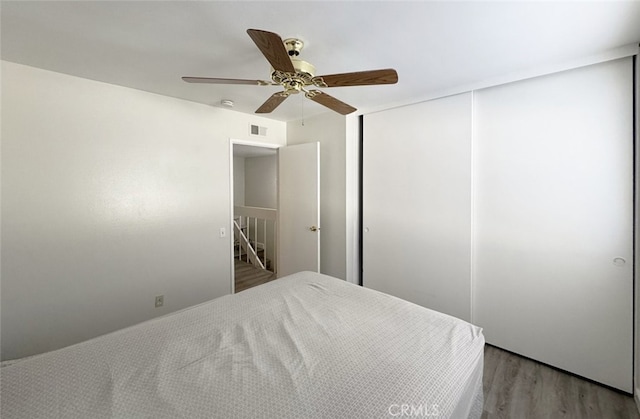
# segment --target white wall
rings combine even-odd
[[[277,208],[277,157],[274,153],[274,156],[252,157],[245,159],[245,205],[249,206],[265,208]]]
[[[321,246],[320,257],[321,263],[320,272],[339,278],[346,279],[346,246],[347,240],[346,217],[347,204],[346,193],[346,146],[347,126],[345,117],[335,113],[331,112],[312,117],[304,120],[304,126],[300,120],[287,123],[287,144],[291,145],[312,142],[320,142],[320,178]]]
[[[249,157],[244,159],[245,175],[245,205],[251,207],[268,208],[277,209],[278,188],[277,169],[278,159],[276,154],[271,156]],[[276,241],[275,222],[266,222],[266,238],[264,230],[264,221],[260,221],[258,225],[256,238],[254,229],[250,230],[250,234],[257,242],[262,243],[266,246],[266,256],[271,262],[271,268],[275,270],[276,258]]]
[[[285,144],[286,124],[267,119],[15,64],[2,62],[2,292],[1,297],[2,359],[10,359],[59,348],[231,292],[231,248],[228,238],[219,239],[219,227],[230,229],[230,197],[229,138],[248,139],[249,122],[269,127],[267,142]],[[165,294],[165,307],[154,309],[154,296]]]
[[[234,205],[239,206],[245,206],[245,158],[239,157],[233,157],[233,178]]]

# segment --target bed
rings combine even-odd
[[[4,363],[0,370],[1,414],[2,419],[19,418],[352,418],[400,417],[479,418],[482,412],[482,382],[484,338],[481,329],[463,321],[373,290],[367,289],[327,276],[310,272],[301,272],[233,295],[229,295],[72,346],[24,359]]]

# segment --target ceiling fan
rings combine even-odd
[[[355,108],[317,89],[307,89],[311,86],[321,88],[336,87],[393,84],[398,81],[397,72],[393,69],[384,69],[318,76],[315,75],[315,67],[307,62],[296,58],[305,45],[301,40],[294,38],[288,38],[283,41],[277,33],[248,28],[247,32],[258,48],[272,66],[271,81],[221,78],[189,77],[181,77],[185,81],[191,83],[231,84],[248,85],[258,85],[262,86],[279,85],[283,87],[285,91],[275,93],[269,98],[257,109],[255,113],[269,113],[276,109],[286,98],[293,94],[304,93],[305,97],[330,109],[344,115],[354,112]]]

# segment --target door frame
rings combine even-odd
[[[280,144],[254,141],[229,138],[229,204],[229,214],[230,214],[228,226],[228,244],[230,263],[230,293],[235,294],[235,273],[234,250],[234,232],[233,228],[234,204],[234,167],[233,163],[234,155],[234,145],[242,145],[276,150],[285,144]]]

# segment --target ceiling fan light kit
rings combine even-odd
[[[247,29],[248,34],[265,57],[272,67],[271,81],[196,77],[182,77],[184,81],[192,83],[229,84],[243,84],[264,86],[279,85],[285,90],[274,94],[256,110],[256,113],[269,113],[276,109],[286,98],[293,94],[304,93],[305,97],[334,111],[344,115],[354,112],[355,108],[317,89],[306,89],[310,86],[322,88],[390,84],[397,83],[398,79],[397,72],[393,69],[374,70],[321,76],[315,76],[316,70],[312,64],[297,58],[304,47],[304,42],[296,38],[288,38],[283,41],[280,36],[272,32],[254,29]]]

